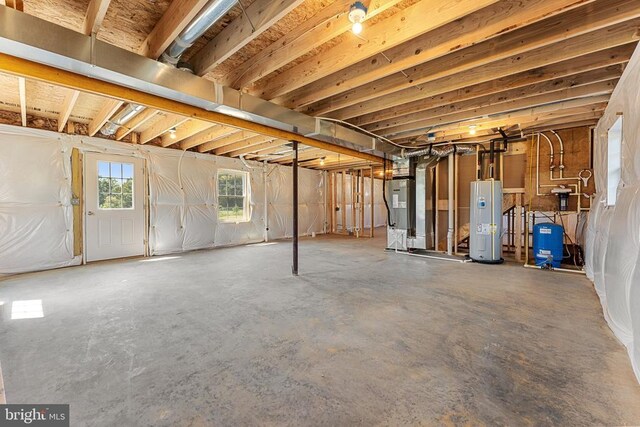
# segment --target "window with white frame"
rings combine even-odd
[[[607,149],[607,206],[614,206],[616,202],[617,190],[621,177],[621,158],[622,140],[623,118],[621,115],[609,130],[608,132]]]
[[[134,173],[133,164],[120,162],[98,161],[98,175],[99,209],[133,209]]]
[[[248,177],[248,173],[240,171],[224,170],[220,170],[217,175],[218,189],[218,220],[225,222],[245,222],[250,221],[248,205],[248,187],[247,183]]]

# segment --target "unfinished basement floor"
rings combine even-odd
[[[640,424],[640,391],[624,349],[606,326],[597,297],[589,280],[577,275],[529,270],[515,265],[489,266],[422,259],[384,252],[382,238],[371,240],[323,236],[301,242],[301,277],[290,276],[290,243],[284,242],[195,252],[172,256],[97,263],[92,265],[17,276],[0,281],[1,309],[0,360],[8,403],[71,403],[71,425],[121,426],[296,425],[335,425],[410,424],[609,425]],[[12,301],[42,300],[44,318],[11,319]]]

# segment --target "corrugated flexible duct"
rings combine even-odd
[[[409,158],[422,156],[433,157],[446,157],[450,154],[467,154],[472,153],[476,151],[475,147],[471,145],[454,145],[449,145],[438,147],[431,146],[426,148],[409,152],[403,155],[404,158]]]

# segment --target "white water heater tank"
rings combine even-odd
[[[469,231],[469,256],[473,261],[487,263],[502,263],[502,257],[502,185],[501,181],[490,180],[471,182],[470,218]]]

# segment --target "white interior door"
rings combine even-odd
[[[85,176],[85,201],[86,261],[93,261],[133,256],[144,255],[145,246],[144,195],[144,160],[132,157],[97,153],[86,153],[84,162]]]

